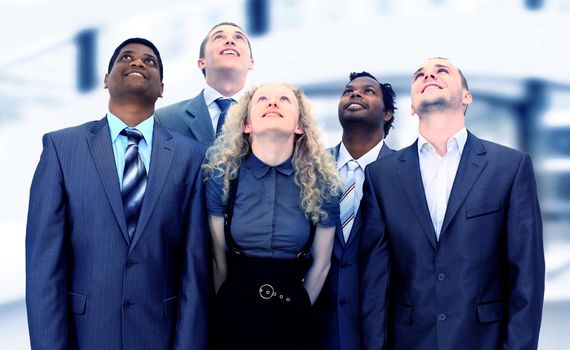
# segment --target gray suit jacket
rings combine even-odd
[[[360,350],[359,310],[358,265],[359,238],[353,229],[346,243],[339,223],[336,230],[331,263],[331,268],[320,296],[315,305],[319,327],[319,343],[324,345],[324,349],[331,350]],[[380,151],[377,160],[395,152],[384,143]],[[330,150],[336,160],[340,144]]]
[[[155,113],[156,120],[164,127],[205,144],[209,144],[213,142],[215,138],[215,131],[213,128],[209,111],[204,99],[204,91],[202,90],[198,95],[191,99],[186,100],[158,109]]]

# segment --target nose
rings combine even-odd
[[[234,45],[235,47],[235,42],[233,38],[232,37],[228,37],[226,41],[226,45]]]
[[[269,103],[269,106],[277,107],[278,103],[278,98],[275,96],[273,96],[268,99]]]
[[[425,74],[424,76],[424,80],[428,80],[428,78],[430,78],[434,80],[435,79],[435,75],[432,73],[428,74]]]
[[[352,91],[350,95],[351,99],[353,97],[360,97],[362,96],[359,90],[356,89],[352,90]]]
[[[137,58],[130,62],[130,65],[133,66],[137,66],[141,67],[144,66],[142,59],[142,58],[138,57],[140,58]]]

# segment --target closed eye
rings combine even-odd
[[[290,102],[290,101],[289,97],[285,96],[282,96],[280,99],[280,101],[286,102]]]

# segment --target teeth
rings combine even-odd
[[[354,108],[354,107],[358,108],[362,108],[364,107],[360,105],[355,103],[351,103],[347,108]]]
[[[424,90],[425,91],[429,89],[431,89],[435,88],[439,89],[439,87],[435,85],[431,85],[427,86]]]
[[[280,117],[280,114],[279,114],[275,112],[269,112],[264,115],[266,117]]]
[[[130,75],[128,76],[134,75],[142,77],[144,76],[140,73],[138,72],[131,72],[127,74]]]
[[[233,50],[223,50],[222,53],[224,55],[232,55],[237,56],[237,53]]]

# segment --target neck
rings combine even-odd
[[[251,135],[251,147],[252,151],[261,161],[270,166],[275,166],[282,163],[292,155],[294,146],[294,134],[289,137],[284,137],[281,135],[264,135],[255,137]]]
[[[377,129],[363,128],[356,126],[345,126],[343,129],[342,142],[353,159],[359,159],[382,141],[384,137],[384,133],[382,129]]]
[[[242,90],[245,85],[246,79],[246,74],[241,73],[235,71],[227,70],[225,71],[219,71],[207,72],[206,79],[206,83],[225,97],[229,97],[234,95],[241,90]]]
[[[108,107],[110,112],[112,113],[120,119],[126,124],[131,127],[133,127],[139,124],[147,119],[154,114],[154,103],[150,105],[144,105],[132,103],[126,103],[119,101],[115,101],[112,99],[110,99]]]
[[[436,150],[442,156],[446,154],[447,150],[447,143],[451,137],[452,137],[464,127],[464,115],[460,113],[435,112],[428,115],[419,116],[419,132]]]

